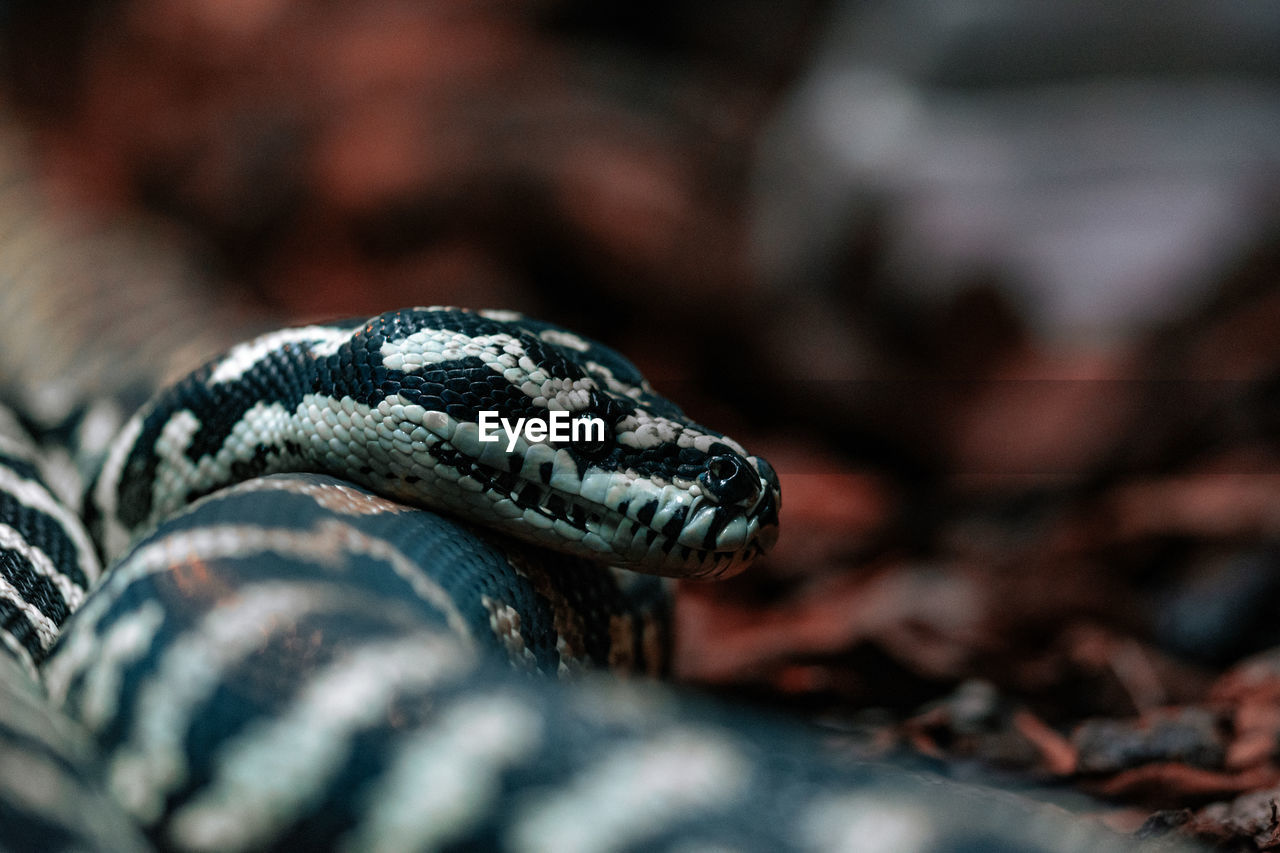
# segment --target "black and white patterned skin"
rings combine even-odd
[[[1007,794],[884,766],[837,762],[815,732],[643,680],[598,673],[665,674],[668,625],[663,578],[616,568],[620,564],[656,574],[714,577],[740,570],[774,540],[780,496],[774,471],[731,440],[687,420],[616,354],[569,331],[502,312],[416,310],[275,333],[235,348],[160,391],[129,420],[135,389],[215,351],[223,317],[189,285],[190,269],[147,260],[146,240],[80,239],[52,223],[18,178],[0,186],[0,390],[23,410],[0,424],[0,562],[0,850],[693,850],[1124,850],[1133,844],[1097,825]],[[603,446],[487,445],[475,441],[475,412],[490,404],[511,419],[557,408],[602,416],[613,433]],[[100,573],[73,484],[78,474],[94,481],[83,506],[108,567]],[[39,450],[15,421],[43,428]],[[10,139],[0,139],[0,168],[9,169]]]
[[[0,643],[15,662],[34,678],[39,664],[58,635],[60,625],[82,603],[91,584],[99,578],[100,568],[96,550],[78,519],[52,492],[40,471],[40,453],[11,410],[0,405]]]
[[[780,487],[772,468],[731,439],[688,420],[675,405],[655,394],[632,365],[616,353],[567,330],[506,312],[479,312],[437,307],[390,312],[357,324],[317,325],[274,333],[235,348],[155,399],[126,425],[91,493],[92,528],[109,555],[117,555],[132,537],[193,499],[240,480],[282,470],[332,473],[412,504],[458,513],[534,544],[652,573],[712,578],[737,572],[776,541]],[[552,410],[601,419],[608,433],[602,443],[534,442],[499,431],[497,441],[481,442],[477,427],[482,410],[510,420],[547,418]]]
[[[515,563],[480,535],[438,515],[405,507],[325,476],[277,475],[230,488],[196,503],[138,544],[73,618],[43,671],[52,700],[90,732],[106,756],[105,785],[159,848],[188,850],[327,849],[380,850],[866,849],[986,851],[1018,839],[1017,850],[1122,850],[1123,840],[1091,824],[1071,824],[1020,799],[873,765],[842,766],[829,759],[812,733],[643,684],[623,683],[581,672],[588,662],[651,671],[660,665],[661,609],[654,577],[589,572],[586,564],[564,574],[562,558],[523,551]],[[530,677],[537,671],[579,676],[566,682]]]
[[[101,786],[101,766],[93,743],[73,721],[51,708],[40,686],[10,657],[0,652],[0,851],[77,850],[146,851],[149,846],[135,824]]]
[[[520,488],[459,488],[457,494],[509,500],[520,513],[476,514],[480,527],[380,496],[347,481],[313,473],[265,475],[272,469],[321,467],[305,436],[325,413],[377,411],[370,389],[386,396],[379,372],[324,391],[314,364],[343,364],[388,343],[367,331],[429,319],[407,333],[471,323],[474,315],[448,310],[398,312],[367,323],[281,332],[234,350],[159,395],[124,428],[94,489],[100,520],[113,511],[122,536],[164,513],[160,526],[130,545],[67,623],[39,670],[53,708],[88,733],[100,756],[76,772],[100,783],[153,845],[171,850],[399,850],[840,849],[987,850],[998,844],[1028,850],[1125,849],[1125,840],[1091,824],[1070,822],[1016,798],[872,765],[843,766],[822,755],[820,740],[808,732],[646,685],[624,684],[581,673],[596,666],[661,675],[667,628],[661,579],[614,569],[521,540],[546,541],[519,525],[546,500],[519,502]],[[641,417],[679,419],[679,411],[636,382],[614,357],[608,376],[619,403],[610,450],[592,449],[576,476],[589,482],[594,466],[620,464],[628,479],[646,478],[641,494],[701,484],[691,455],[633,436]],[[656,434],[680,433],[706,459],[735,453],[771,495],[734,488],[741,511],[764,511],[743,551],[762,550],[776,521],[777,484],[770,468],[721,436],[682,421]],[[446,400],[451,450],[466,449],[468,392]],[[384,488],[390,477],[371,464],[351,477]],[[392,481],[391,497],[426,502],[412,483]],[[504,402],[531,395],[487,395],[506,416],[526,410]],[[561,388],[591,378],[557,362]],[[580,384],[565,391],[600,404],[601,389]],[[709,558],[690,550],[692,572],[705,571]],[[472,500],[439,501],[456,517]],[[476,337],[517,322],[505,314]],[[606,491],[606,506],[623,516],[619,497]],[[608,564],[626,549],[592,552]],[[277,406],[294,416],[254,417]],[[444,454],[423,466],[461,463]],[[663,546],[656,568],[673,568]],[[358,427],[333,415],[349,436]],[[736,556],[710,564],[736,568]]]
[[[39,471],[39,452],[12,412],[0,406],[0,850],[75,849],[146,850],[146,846],[136,827],[100,786],[100,768],[91,741],[73,721],[50,707],[41,686],[38,668],[68,615],[84,601],[88,585],[99,576],[97,559],[79,522],[52,494]]]

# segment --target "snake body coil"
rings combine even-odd
[[[53,432],[74,438],[71,454],[40,453],[13,418],[0,418],[0,850],[555,850],[1121,850],[1131,845],[1111,832],[1008,795],[877,765],[833,762],[812,732],[646,683],[620,682],[589,670],[663,674],[668,623],[661,575],[713,578],[739,571],[775,541],[781,492],[773,469],[732,440],[689,420],[617,353],[564,329],[509,313],[431,308],[275,332],[236,347],[156,394],[130,418],[117,418],[132,390],[166,372],[141,350],[115,363],[75,359],[48,339],[0,335],[0,385],[28,408],[27,423],[61,423]],[[0,233],[0,270],[31,312],[52,316],[45,280],[76,279],[30,261],[31,246],[59,245],[36,220],[34,241],[10,221]],[[481,442],[479,412],[526,420],[559,411],[604,422],[606,440]],[[90,477],[82,526],[66,476],[73,459]],[[204,350],[175,324],[164,337]],[[199,312],[175,311],[175,323],[199,324]]]

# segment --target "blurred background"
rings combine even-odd
[[[1107,797],[1130,829],[1158,808],[1203,837],[1242,839],[1277,828],[1266,803],[1280,781],[1280,654],[1280,399],[1280,7],[1238,0],[1133,0],[1044,5],[999,0],[727,2],[320,0],[9,0],[3,10],[5,101],[31,139],[38,171],[52,198],[105,218],[139,217],[199,259],[226,299],[288,321],[373,313],[411,303],[513,308],[578,329],[627,353],[663,393],[772,461],[784,480],[783,538],[758,569],[725,584],[680,587],[678,676],[821,721],[855,754],[916,753],[957,774],[999,772]]]

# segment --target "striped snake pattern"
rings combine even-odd
[[[0,274],[4,279],[0,380],[13,409],[0,416],[0,850],[348,850],[1124,850],[1131,842],[1094,824],[1007,794],[881,765],[839,761],[813,730],[662,686],[669,629],[665,575],[716,578],[741,570],[775,541],[781,488],[772,467],[729,438],[689,420],[617,353],[567,330],[508,313],[425,308],[271,333],[227,349],[229,318],[180,259],[146,238],[69,226],[25,180],[20,140],[11,134],[0,149],[8,179],[0,197]],[[477,416],[487,409],[514,420],[563,411],[604,421],[603,442],[480,441]]]

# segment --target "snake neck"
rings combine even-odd
[[[136,539],[188,504],[231,485],[261,475],[314,469],[303,455],[293,414],[297,401],[310,387],[316,350],[350,336],[350,327],[316,325],[273,333],[235,347],[155,395],[127,421],[110,446],[87,491],[84,503],[87,523],[106,560],[118,558]]]

